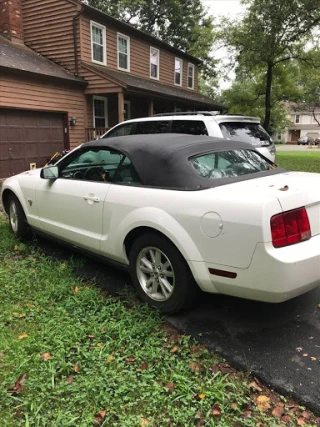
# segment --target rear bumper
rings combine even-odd
[[[274,248],[272,243],[265,244],[259,243],[256,248],[250,266],[246,269],[238,269],[226,266],[198,262],[190,262],[189,264],[196,280],[202,290],[208,292],[226,294],[244,298],[268,302],[282,302],[288,300],[304,293],[320,285],[320,234],[313,237],[308,241],[283,248]],[[210,274],[209,268],[231,271],[237,273],[236,279],[231,279]]]

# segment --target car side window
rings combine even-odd
[[[60,178],[89,181],[130,184],[137,184],[142,183],[129,158],[124,154],[116,150],[105,148],[96,148],[76,151],[73,156],[69,156],[69,162],[63,165],[63,166],[60,170]]]
[[[170,127],[171,121],[169,120],[157,120],[155,121],[138,122],[137,121],[135,131],[134,129],[134,134],[150,134],[169,133],[170,131]]]
[[[196,135],[208,135],[208,132],[206,126],[204,122],[200,120],[173,120],[172,123],[171,132],[174,133],[180,133]]]
[[[115,137],[130,135],[132,131],[134,124],[135,123],[126,123],[117,127],[113,130],[108,133],[108,134],[104,136],[104,138]]]

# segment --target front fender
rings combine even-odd
[[[3,206],[6,213],[8,214],[8,203],[9,195],[13,193],[18,199],[27,217],[28,208],[27,201],[23,195],[20,185],[17,179],[11,178],[10,178],[8,184],[6,180],[2,186],[2,190],[1,197]]]
[[[124,246],[125,239],[131,231],[139,227],[148,227],[157,230],[168,238],[178,249],[187,261],[203,261],[200,252],[189,234],[171,215],[159,208],[150,207],[136,209],[127,215],[118,223],[110,243],[118,256],[119,256],[119,260],[128,262]]]

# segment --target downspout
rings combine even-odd
[[[77,38],[76,31],[76,21],[79,16],[84,12],[84,5],[82,5],[81,8],[73,18],[73,38],[74,46],[75,64],[75,76],[78,76],[79,72],[79,65],[77,47],[77,43],[76,36]]]

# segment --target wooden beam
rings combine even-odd
[[[148,116],[153,116],[154,112],[154,106],[153,99],[150,99],[148,107]]]
[[[118,95],[118,121],[119,123],[124,121],[124,97],[123,92],[119,92]]]

